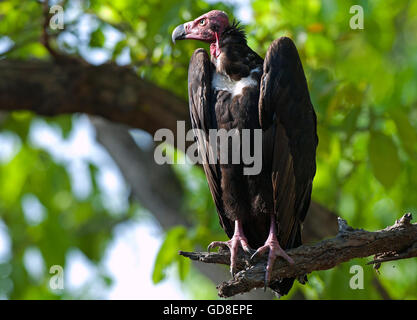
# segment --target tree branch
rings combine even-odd
[[[380,263],[386,261],[417,257],[417,223],[411,224],[412,215],[408,213],[398,220],[394,225],[378,231],[372,232],[361,229],[354,229],[348,225],[346,221],[339,217],[339,231],[336,237],[324,240],[312,245],[304,245],[286,252],[296,262],[292,266],[282,259],[277,260],[273,268],[272,279],[277,280],[284,278],[297,278],[314,271],[331,269],[339,264],[353,259],[375,255],[375,259],[371,262],[378,268]],[[229,297],[252,290],[254,288],[264,287],[264,273],[266,261],[266,256],[253,263],[249,262],[249,255],[242,251],[239,255],[238,265],[242,270],[235,275],[232,279],[217,286],[220,297]],[[193,260],[209,263],[224,264],[228,265],[230,261],[230,255],[228,251],[220,251],[216,253],[183,252],[178,253]]]
[[[187,129],[190,128],[187,102],[172,93],[138,77],[133,69],[109,63],[98,66],[93,66],[76,58],[64,56],[56,61],[24,60],[0,60],[0,111],[30,110],[40,115],[51,116],[80,112],[103,117],[111,121],[122,123],[134,128],[140,128],[152,134],[160,128],[166,128],[176,133],[178,120],[187,120]]]

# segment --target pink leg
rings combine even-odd
[[[209,244],[208,249],[208,253],[212,249],[219,246],[224,247],[228,247],[230,251],[231,255],[230,261],[230,270],[233,277],[236,272],[236,264],[237,256],[239,245],[243,248],[244,251],[250,253],[251,250],[248,244],[247,239],[244,235],[242,225],[240,221],[236,219],[235,224],[235,228],[233,236],[229,241],[221,242],[223,241],[215,241]]]
[[[265,275],[265,288],[269,284],[271,276],[271,272],[275,261],[277,257],[281,257],[288,261],[290,264],[294,264],[293,259],[287,255],[285,251],[281,248],[277,239],[277,232],[276,228],[275,215],[271,215],[271,221],[269,235],[263,246],[259,247],[253,255],[252,254],[251,260],[256,256],[264,253],[269,250],[268,258]]]

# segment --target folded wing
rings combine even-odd
[[[261,127],[268,133],[270,142],[264,144],[266,154],[271,155],[272,177],[274,196],[274,208],[279,228],[278,233],[278,238],[283,248],[291,248],[301,244],[301,224],[304,219],[310,203],[313,177],[316,171],[316,165],[315,158],[318,141],[316,130],[316,116],[310,98],[306,80],[298,52],[292,40],[285,36],[274,41],[269,48],[264,63],[264,68],[260,88],[259,113]]]
[[[225,216],[222,202],[221,177],[220,169],[217,161],[213,161],[213,153],[209,143],[209,130],[216,128],[215,116],[210,99],[211,95],[211,86],[212,74],[210,58],[204,49],[197,49],[194,53],[189,64],[188,77],[189,106],[190,110],[191,122],[198,145],[199,153],[202,158],[203,167],[205,172],[209,187],[219,216],[220,224],[231,239],[233,232],[233,223]]]

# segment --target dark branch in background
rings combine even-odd
[[[352,229],[343,219],[339,218],[339,231],[336,237],[322,241],[312,245],[305,245],[286,251],[296,264],[290,265],[281,258],[274,266],[272,276],[274,280],[293,277],[297,278],[314,271],[331,269],[339,264],[355,258],[360,258],[375,255],[375,259],[367,264],[374,264],[378,269],[381,262],[408,258],[417,257],[417,223],[411,224],[412,214],[406,214],[392,226],[376,232],[371,232],[360,229]],[[224,297],[229,297],[249,291],[255,288],[260,288],[264,286],[264,272],[266,261],[265,257],[253,265],[249,264],[248,256],[241,252],[239,258],[239,266],[243,269],[230,280],[221,284],[217,287],[219,296]],[[221,251],[217,253],[180,252],[180,254],[191,259],[207,263],[229,264],[230,256],[228,251]]]
[[[114,64],[106,64],[98,66],[89,65],[84,61],[71,58],[67,60],[60,58],[59,62],[32,60],[27,61],[15,60],[0,60],[0,110],[8,111],[21,110],[30,110],[40,115],[51,116],[80,112],[103,117],[114,122],[124,123],[134,128],[140,128],[152,134],[160,128],[167,128],[176,133],[176,120],[188,120],[189,116],[187,103],[168,91],[138,77],[131,68],[118,66]]]

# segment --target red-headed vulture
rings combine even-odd
[[[283,36],[271,43],[264,60],[247,45],[245,33],[237,23],[229,21],[227,14],[217,9],[179,26],[172,33],[173,41],[187,39],[199,40],[210,44],[210,57],[204,49],[197,49],[191,57],[188,74],[188,86],[191,121],[203,161],[203,166],[221,225],[230,239],[226,242],[217,241],[210,244],[209,249],[220,246],[228,247],[231,252],[231,274],[236,272],[236,259],[239,246],[245,251],[253,253],[253,257],[268,253],[265,275],[265,283],[280,295],[286,294],[292,286],[294,279],[271,280],[271,269],[276,258],[281,257],[293,264],[292,259],[283,251],[301,245],[301,228],[310,204],[313,180],[316,170],[316,149],[318,142],[316,130],[316,116],[312,105],[304,72],[298,52],[292,40]],[[249,140],[249,149],[261,157],[261,170],[256,174],[245,174],[246,163],[212,161],[211,157],[219,157],[210,143],[210,130],[236,131],[242,142],[244,129],[254,132]],[[254,138],[255,131],[263,133],[260,142]],[[228,143],[229,152],[235,147]],[[239,147],[242,151],[246,145],[242,143]]]

